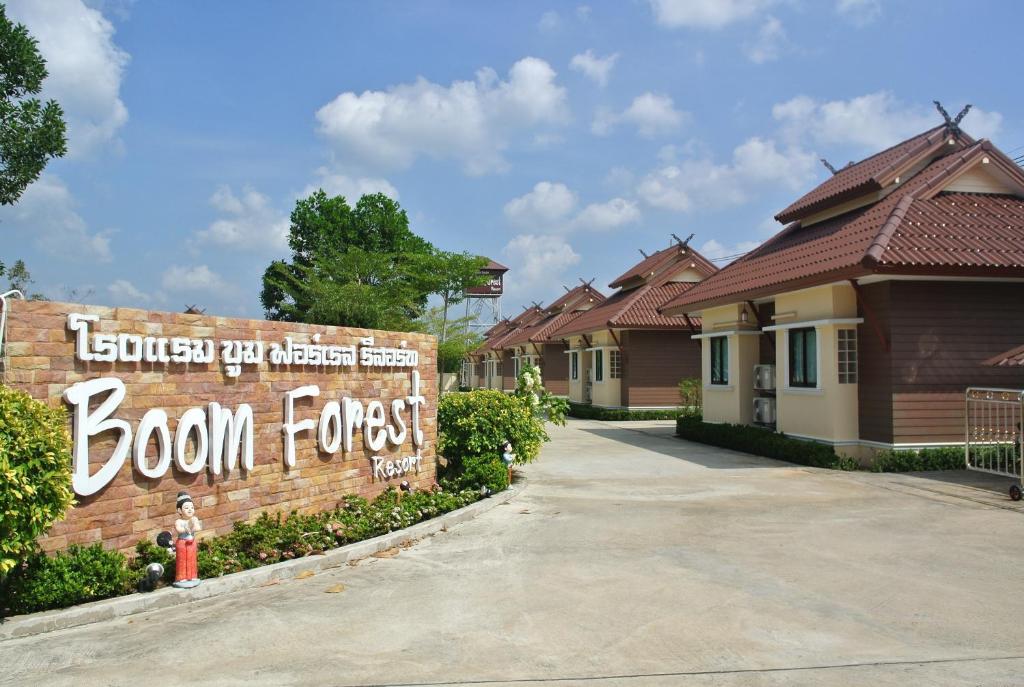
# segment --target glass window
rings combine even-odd
[[[495,376],[502,376],[502,362],[500,361],[496,361],[494,362],[495,370]]]
[[[802,328],[800,329],[790,329],[789,334],[789,381],[791,387],[809,387],[813,388],[817,386],[817,367],[816,330],[812,328]]]
[[[604,370],[603,349],[596,349],[594,352],[594,381],[601,382],[604,378]]]
[[[513,376],[517,378],[519,377],[520,369],[520,357],[517,356],[513,358],[513,370],[514,372]]]
[[[609,357],[609,368],[610,378],[615,379],[620,379],[622,374],[621,355],[621,351],[612,349],[610,352]]]
[[[840,384],[857,384],[857,329],[839,329],[837,333],[838,351],[838,376]]]
[[[570,371],[572,380],[578,380],[578,375],[579,371],[578,366],[579,361],[578,356],[579,356],[578,352],[570,352]]]
[[[714,337],[710,339],[711,347],[711,384],[723,385],[727,385],[729,381],[728,369],[729,365],[728,356],[728,338],[723,336],[721,337]]]

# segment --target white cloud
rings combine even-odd
[[[641,218],[641,213],[635,202],[621,198],[614,198],[606,202],[590,204],[583,209],[572,222],[574,228],[586,229],[603,231],[638,222]]]
[[[330,196],[344,196],[351,206],[356,204],[363,195],[382,193],[395,201],[399,199],[399,194],[396,188],[385,179],[368,177],[353,177],[321,167],[315,171],[320,180],[307,186],[298,196],[302,198],[307,197],[317,190],[322,189]]]
[[[229,186],[221,186],[210,198],[209,203],[223,215],[205,229],[197,231],[194,236],[195,243],[200,245],[207,244],[245,250],[272,253],[286,250],[289,225],[288,218],[272,207],[267,196],[247,187],[237,196]]]
[[[143,292],[130,282],[123,279],[118,279],[107,285],[107,290],[111,298],[119,305],[126,305],[147,303],[152,299],[149,295]]]
[[[408,168],[420,155],[460,161],[467,173],[478,175],[507,168],[501,152],[508,147],[510,136],[521,130],[565,123],[569,119],[566,90],[555,82],[556,73],[546,61],[527,56],[515,63],[504,81],[490,67],[478,70],[475,81],[457,81],[446,87],[420,78],[413,83],[394,86],[385,91],[344,92],[316,112],[320,132],[343,154],[382,168]]]
[[[520,290],[537,283],[550,284],[567,268],[580,262],[580,257],[561,236],[522,234],[515,237],[503,248],[503,253],[510,262],[510,275],[513,279],[513,285],[519,285]]]
[[[863,27],[873,22],[881,16],[882,10],[881,4],[879,0],[837,0],[836,5],[836,11],[843,19],[856,26]]]
[[[931,105],[908,106],[897,99],[890,91],[880,91],[844,100],[822,101],[803,95],[775,105],[772,110],[773,117],[780,123],[789,140],[815,143],[819,145],[852,145],[873,153],[934,127],[943,121]],[[975,108],[965,118],[962,125],[965,131],[978,138],[991,138],[1001,127],[1002,115],[996,112],[988,112]]]
[[[575,55],[570,62],[570,68],[579,71],[603,88],[607,85],[611,71],[620,56],[617,52],[602,58],[595,55],[592,50],[589,49],[583,53]]]
[[[92,232],[83,218],[76,212],[76,201],[61,178],[56,175],[45,173],[26,189],[17,204],[0,209],[0,230],[21,234],[25,240],[31,239],[38,248],[50,256],[71,260],[84,260],[109,263],[111,257],[109,232]]]
[[[559,14],[556,11],[550,10],[543,13],[538,23],[538,28],[543,32],[552,32],[558,29],[561,22]]]
[[[164,289],[176,292],[218,291],[230,290],[228,285],[221,276],[212,271],[206,264],[190,267],[174,265],[170,267],[163,273],[161,282]]]
[[[689,159],[654,170],[641,181],[636,192],[649,204],[655,207],[683,212],[692,211],[697,203],[703,208],[712,208],[738,205],[747,201],[752,194],[765,187],[782,186],[796,192],[813,179],[817,163],[815,154],[793,147],[779,150],[775,141],[753,137],[734,149],[731,164],[719,164],[706,157]]]
[[[546,229],[554,229],[549,225],[563,221],[575,208],[578,198],[565,184],[554,182],[542,181],[537,183],[531,191],[506,203],[503,210],[506,217],[513,224],[522,227],[533,227],[540,226]]]
[[[756,241],[743,241],[733,245],[725,245],[714,239],[711,239],[699,247],[698,251],[710,260],[717,261],[718,266],[721,267],[748,252],[753,250],[761,244]],[[728,260],[723,260],[723,258],[732,258]]]
[[[663,27],[672,28],[718,29],[733,23],[750,18],[766,7],[772,4],[771,0],[649,0],[656,22]]]
[[[666,95],[645,92],[635,98],[627,109],[619,115],[605,108],[598,109],[591,127],[592,133],[599,136],[608,135],[619,122],[633,124],[637,129],[638,134],[647,138],[653,138],[659,135],[671,133],[678,129],[690,116],[687,112],[676,109],[672,98]]]
[[[573,231],[577,229],[604,231],[640,221],[641,213],[635,202],[617,197],[603,203],[591,203],[574,215],[578,200],[577,195],[563,183],[543,181],[536,184],[530,192],[509,201],[504,207],[504,214],[511,224],[523,228],[553,233]]]
[[[761,64],[778,59],[787,42],[786,34],[781,21],[770,15],[759,30],[754,42],[746,46],[746,54],[751,61],[757,64]]]
[[[589,20],[592,12],[592,8],[587,5],[581,5],[576,7],[576,14],[580,21],[585,21]]]
[[[120,97],[120,85],[130,56],[114,43],[114,27],[100,12],[87,6],[80,0],[13,0],[6,5],[9,18],[27,26],[30,32],[38,41],[40,51],[46,60],[49,75],[44,82],[43,97],[56,99],[64,110],[68,127],[69,151],[70,155],[84,155],[116,140],[117,131],[128,121],[128,112]]]

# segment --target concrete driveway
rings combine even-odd
[[[530,482],[517,498],[469,523],[384,558],[298,580],[176,608],[0,644],[0,680],[19,685],[397,685],[402,684],[573,685],[1007,685],[1024,683],[1024,555],[1024,515],[1005,497],[1000,480],[968,483],[959,477],[847,474],[809,469],[678,441],[666,423],[604,423],[577,421],[556,430],[540,461],[526,469]]]

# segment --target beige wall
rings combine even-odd
[[[610,379],[610,354],[612,350],[618,350],[618,346],[608,331],[594,332],[590,337],[591,343],[591,348],[603,348],[603,381],[596,381],[596,375],[594,370],[588,369],[589,377],[593,382],[592,389],[592,404],[597,406],[610,407],[621,407],[621,379]],[[590,363],[587,368],[592,367],[595,356],[593,350],[589,355]]]
[[[569,379],[569,400],[576,403],[585,403],[585,387],[586,383],[589,378],[589,371],[591,364],[591,353],[583,350],[586,346],[581,336],[569,337],[569,346],[570,350],[578,351],[579,357],[579,368],[578,380]]]
[[[706,335],[720,332],[728,338],[729,380],[728,385],[711,385],[711,342],[706,339],[702,348],[703,412],[705,421],[721,423],[748,424],[752,422],[753,388],[753,367],[758,363],[759,340],[761,335],[755,331],[752,316],[748,315],[749,322],[744,323],[741,318],[743,307],[740,303],[706,310],[702,314],[702,333]]]
[[[776,341],[777,389],[777,429],[788,434],[836,442],[855,441],[859,439],[858,407],[858,384],[839,384],[837,328],[856,328],[853,324],[824,323],[815,325],[817,336],[818,388],[811,389],[789,388],[789,329],[778,331]],[[856,296],[851,286],[843,284],[826,286],[781,295],[776,298],[776,324],[791,328],[819,320],[848,319],[856,317]]]

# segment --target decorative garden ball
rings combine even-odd
[[[175,522],[175,530],[177,534],[177,539],[175,543],[176,565],[174,586],[180,588],[189,588],[197,586],[200,582],[198,575],[197,554],[197,543],[194,536],[201,530],[201,521],[196,517],[195,505],[187,491],[178,492],[176,503],[179,518]]]

